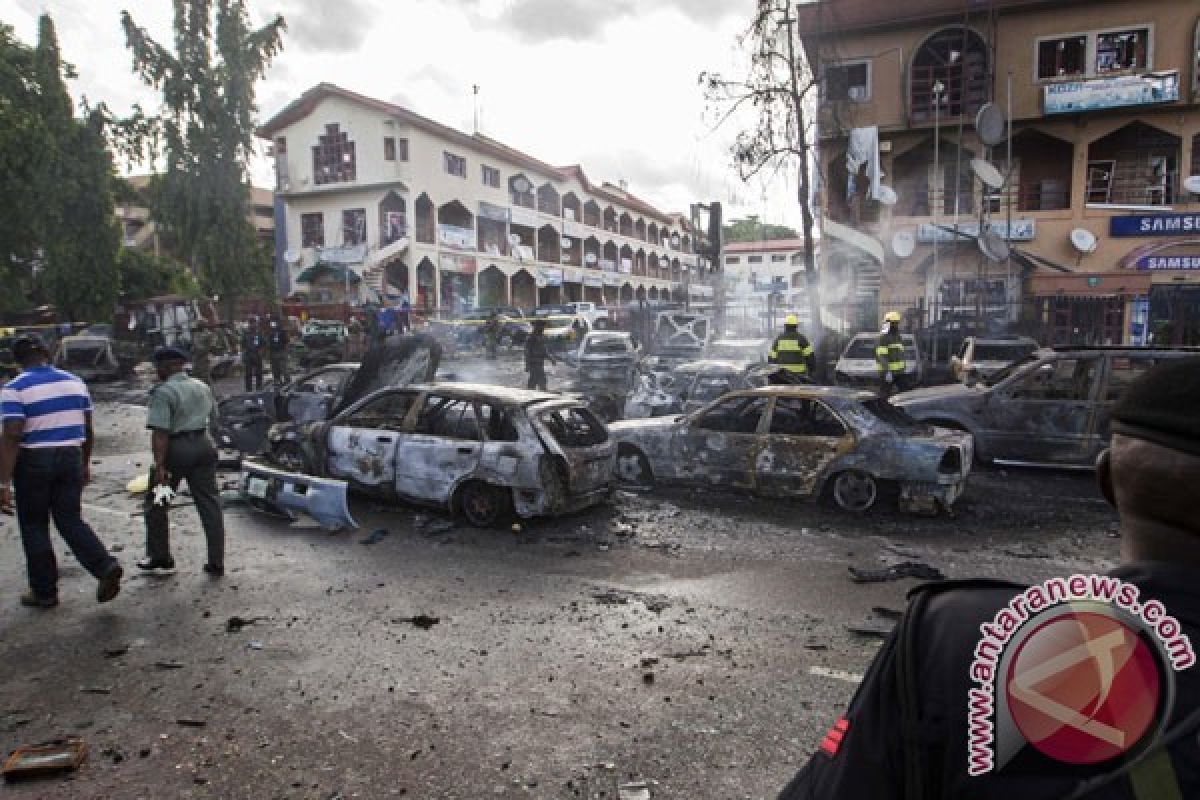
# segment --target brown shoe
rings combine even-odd
[[[21,595],[20,599],[21,605],[29,607],[47,609],[56,607],[59,602],[57,597],[42,597],[37,595],[30,591]]]
[[[120,582],[123,575],[123,569],[119,564],[115,564],[99,579],[96,596],[98,603],[105,603],[110,601],[116,597],[120,590]]]

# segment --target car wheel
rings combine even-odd
[[[507,510],[507,496],[502,489],[480,481],[470,481],[460,489],[458,506],[468,523],[477,527],[490,527],[501,521]]]
[[[879,494],[879,488],[876,479],[868,473],[856,470],[850,470],[838,474],[834,480],[832,491],[832,496],[837,505],[843,510],[855,513],[864,513],[873,507]]]
[[[272,449],[272,461],[286,471],[310,474],[311,472],[309,460],[300,445],[293,441],[285,441]]]
[[[628,446],[621,446],[618,451],[616,466],[616,476],[619,482],[628,486],[642,488],[651,488],[654,484],[654,476],[647,457],[638,449]]]

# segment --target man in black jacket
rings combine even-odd
[[[550,354],[544,334],[545,326],[545,320],[536,319],[532,321],[532,330],[526,341],[524,350],[525,368],[529,375],[527,388],[547,390],[547,377],[545,373],[545,361],[549,360],[553,363],[557,363],[556,359]]]

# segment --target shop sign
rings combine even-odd
[[[466,256],[450,254],[441,254],[439,261],[441,270],[448,272],[464,274],[474,274],[477,270],[477,259],[473,256]]]
[[[510,218],[509,208],[482,201],[479,204],[479,216],[491,220],[507,223]]]
[[[1173,102],[1180,99],[1180,84],[1178,70],[1141,75],[1049,84],[1044,89],[1044,111],[1045,115],[1072,113]]]
[[[616,272],[616,262],[608,259],[599,259],[598,264],[599,268],[604,271],[612,272]]]
[[[564,269],[562,279],[564,283],[581,283],[581,274],[577,271]]]
[[[521,207],[513,207],[511,210],[510,219],[512,224],[525,226],[537,229],[541,227],[541,219],[535,211]]]
[[[362,244],[334,246],[317,248],[318,261],[328,264],[359,264],[363,262],[366,252],[366,245]]]
[[[468,228],[463,228],[446,224],[438,224],[438,231],[440,245],[457,249],[471,250],[475,249],[474,239],[475,239],[474,231]]]
[[[615,276],[606,275],[602,276],[603,284],[608,287],[617,287],[621,285],[621,279]]]
[[[1200,234],[1200,213],[1175,213],[1171,214],[1135,215],[1111,217],[1110,232],[1113,237],[1173,236],[1183,234]]]
[[[585,287],[598,288],[602,287],[604,283],[601,276],[595,275],[585,275],[583,281]]]
[[[968,242],[979,237],[979,223],[962,223],[957,225],[945,225],[921,224],[917,230],[917,241],[924,244],[958,242]],[[986,229],[1009,241],[1033,241],[1036,236],[1036,221],[1032,219],[1015,219],[1010,222],[999,220],[987,223]]]
[[[1184,254],[1182,255],[1156,255],[1140,257],[1135,263],[1138,270],[1156,271],[1161,270],[1200,270],[1200,254]]]
[[[563,271],[559,268],[538,268],[538,285],[541,287],[560,287],[563,282]]]

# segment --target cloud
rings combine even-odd
[[[340,53],[353,51],[359,48],[373,29],[375,10],[369,0],[338,0],[335,4],[324,0],[288,0],[282,12],[288,26],[284,41],[285,46],[300,47],[309,52]]]
[[[411,74],[408,79],[408,83],[426,82],[446,94],[459,94],[463,89],[463,81],[447,70],[435,64],[427,64]]]

